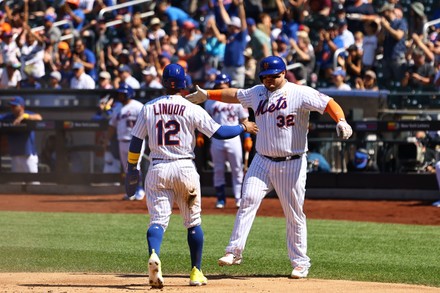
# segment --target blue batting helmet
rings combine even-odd
[[[163,73],[163,84],[165,88],[170,89],[185,89],[186,87],[186,81],[184,68],[181,65],[177,64],[169,64],[164,68]]]
[[[285,63],[282,58],[281,58],[277,56],[268,56],[263,59],[260,63],[260,70],[259,74],[260,80],[263,76],[270,75],[275,75],[280,73],[286,70],[286,66]]]
[[[117,93],[121,93],[125,94],[125,98],[128,99],[133,99],[135,95],[135,93],[134,89],[127,84],[125,83],[121,83],[118,89],[117,88]]]
[[[224,73],[216,74],[215,85],[225,84],[226,83],[230,85],[231,81],[231,79],[229,75]]]

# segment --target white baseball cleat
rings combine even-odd
[[[294,268],[291,274],[291,278],[295,279],[306,278],[308,274],[308,268],[306,267],[298,266]]]
[[[241,199],[236,199],[235,202],[236,207],[239,208],[241,203]]]
[[[134,197],[135,200],[143,200],[143,199],[145,196],[145,191],[142,189],[138,189],[136,192],[135,196]]]
[[[435,207],[440,207],[440,200],[435,202],[431,205]]]
[[[123,200],[126,200],[131,201],[135,199],[135,196],[131,196],[131,197],[126,194],[125,194],[123,198]]]
[[[242,257],[238,257],[231,253],[226,253],[225,256],[221,257],[218,261],[219,266],[225,266],[240,265],[242,261]]]
[[[164,280],[162,276],[161,266],[161,262],[157,254],[156,254],[154,249],[153,249],[149,259],[149,284],[150,284],[152,288],[156,288],[159,289],[163,288],[164,282]]]

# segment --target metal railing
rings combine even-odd
[[[73,28],[73,25],[71,21],[67,20],[59,20],[61,21],[54,22],[53,25],[55,27],[59,27],[68,24],[70,28]],[[43,26],[39,26],[31,29],[32,32],[38,32],[43,30],[46,28]]]
[[[333,68],[334,70],[337,66],[337,62],[338,56],[342,53],[346,51],[346,49],[344,48],[340,48],[338,49],[334,52],[333,59]]]
[[[110,27],[121,24],[124,21],[119,19],[120,20],[116,20],[110,21],[105,24],[107,28]],[[142,19],[143,18],[147,18],[153,16],[155,14],[154,11],[149,11],[151,12],[145,12],[140,15]]]
[[[100,10],[98,14],[98,19],[103,19],[104,13],[108,12],[122,8],[132,6],[143,3],[150,2],[153,0],[133,0],[135,1],[131,1],[124,3],[119,4],[112,6],[106,7]]]
[[[423,37],[424,41],[428,41],[427,40],[428,35],[427,37],[429,27],[433,25],[439,24],[440,22],[440,18],[434,20],[432,20],[425,23],[423,27]]]

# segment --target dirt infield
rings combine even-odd
[[[209,284],[200,288],[188,287],[188,276],[165,276],[166,285],[160,292],[206,292],[211,293],[226,292],[308,292],[439,292],[438,288],[411,285],[312,279],[300,280],[292,280],[287,278],[258,278],[219,276],[208,276]],[[330,219],[426,225],[440,225],[439,208],[432,207],[430,202],[401,201],[305,200],[305,212],[309,219]],[[146,275],[83,274],[85,273],[0,273],[0,292],[130,292],[151,289],[146,285]],[[125,213],[147,213],[144,201],[121,201],[122,195],[64,195],[60,196],[50,195],[0,195],[0,210],[11,211],[76,212]],[[203,214],[235,214],[236,210],[231,199],[227,204],[226,208],[222,210],[215,209],[215,198],[205,196],[202,201]],[[278,199],[269,198],[264,200],[257,215],[279,217],[283,215]]]

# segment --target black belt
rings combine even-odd
[[[192,160],[192,159],[191,157],[187,157],[185,158],[181,158],[171,159],[159,158],[155,158],[151,159],[154,161],[159,160],[165,160],[169,161],[174,160]]]
[[[266,158],[272,161],[276,162],[280,162],[285,161],[294,160],[298,159],[302,157],[302,155],[296,155],[284,157],[271,157],[263,155]]]

